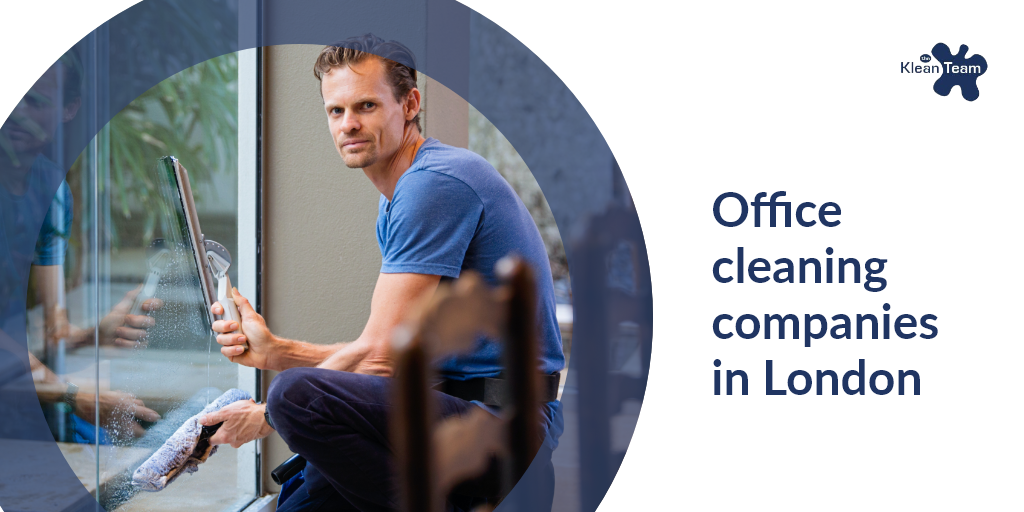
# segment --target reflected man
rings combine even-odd
[[[0,325],[8,351],[15,354],[25,349],[14,340],[24,339],[26,296],[42,306],[44,321],[43,359],[52,364],[63,359],[57,355],[76,347],[94,345],[135,346],[153,324],[152,317],[128,314],[135,291],[99,321],[99,339],[94,339],[97,329],[76,327],[68,322],[64,296],[64,266],[72,224],[73,198],[62,168],[48,156],[61,155],[64,126],[75,118],[81,105],[82,68],[80,58],[71,50],[46,71],[19,103],[8,120],[0,128]],[[159,416],[129,395],[117,392],[104,392],[97,396],[94,390],[81,389],[61,377],[62,368],[49,368],[36,355],[28,353],[29,364],[42,404],[66,403],[70,414],[65,418],[62,412],[50,412],[51,426],[57,439],[93,443],[98,432],[91,424],[116,427],[117,431],[140,435],[143,431],[133,418],[154,422]],[[161,302],[153,299],[143,306],[144,311],[159,309]]]

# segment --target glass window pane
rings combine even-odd
[[[158,165],[159,157],[173,154],[187,170],[204,236],[237,251],[237,54],[229,54],[190,68],[166,80],[136,100],[110,122],[110,243],[109,303],[137,309],[151,295],[155,309],[143,313],[150,323],[143,340],[133,341],[139,331],[123,330],[130,338],[118,337],[99,348],[100,383],[115,392],[130,394],[161,416],[160,420],[133,425],[123,420],[107,429],[112,445],[118,448],[100,461],[101,474],[105,468],[135,467],[140,456],[148,457],[186,420],[225,391],[238,386],[239,368],[221,355],[212,333],[191,243],[184,229],[184,213],[167,159]],[[193,475],[183,475],[159,493],[139,492],[122,478],[103,493],[100,500],[108,509],[129,510],[236,510],[255,498],[255,489],[237,488],[238,472],[252,469],[240,466],[236,451],[225,444]]]
[[[188,169],[198,215],[205,235],[236,253],[238,197],[238,55],[228,54],[187,69],[167,79],[132,102],[108,124],[77,159],[66,177],[68,224],[65,239],[67,258],[56,267],[60,301],[50,312],[42,299],[30,301],[29,350],[53,376],[48,384],[44,371],[36,381],[37,391],[52,387],[63,391],[68,381],[79,387],[78,400],[72,407],[59,400],[41,401],[48,424],[65,457],[82,482],[107,510],[240,510],[256,497],[252,478],[238,478],[255,470],[255,455],[223,445],[195,474],[183,475],[161,492],[141,492],[131,485],[131,473],[187,419],[230,388],[239,387],[240,368],[222,356],[213,337],[191,246],[183,236],[181,203],[177,200],[177,187],[160,164],[161,156],[174,155]],[[237,267],[228,272],[237,283]]]

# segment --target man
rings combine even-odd
[[[223,354],[239,364],[284,371],[272,382],[266,406],[242,401],[202,419],[205,426],[224,422],[210,442],[235,446],[269,435],[274,425],[292,450],[308,459],[304,485],[279,509],[392,510],[397,502],[387,425],[390,403],[391,333],[415,303],[434,292],[441,281],[457,278],[463,270],[476,270],[493,284],[495,262],[513,252],[533,267],[539,283],[540,372],[553,375],[564,367],[549,264],[541,237],[527,209],[497,171],[478,155],[421,137],[419,122],[421,98],[411,53],[403,45],[367,35],[324,48],[314,65],[332,138],[347,168],[360,168],[381,193],[376,233],[383,263],[372,297],[370,316],[360,338],[350,343],[317,345],[275,337],[243,297],[236,295],[241,315],[241,334],[235,322],[219,321],[213,325]],[[501,376],[500,345],[494,340],[480,339],[473,353],[441,362],[438,369],[445,380],[460,381]],[[438,408],[445,417],[465,413],[475,405],[467,399],[437,393]],[[543,408],[546,425],[554,420],[553,432],[560,431],[559,404],[551,396]],[[551,434],[548,449],[552,448],[558,434]],[[222,314],[222,307],[215,303],[213,313]],[[452,502],[470,503],[454,496]]]

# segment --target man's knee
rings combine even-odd
[[[307,424],[306,419],[302,416],[307,415],[308,405],[323,393],[316,388],[315,368],[294,368],[283,371],[274,378],[270,385],[266,401],[270,418],[278,432],[284,436],[296,426],[302,426]]]
[[[388,403],[390,396],[388,378],[315,368],[293,368],[280,373],[272,381],[268,392],[267,405],[271,420],[278,431],[287,441],[287,435],[292,431],[301,431],[312,427],[311,408],[323,407],[323,404],[315,405],[322,397],[329,395],[331,404],[340,402],[362,404],[367,407],[375,403]],[[319,411],[318,418],[323,419],[327,416],[342,423],[345,418]],[[335,413],[340,413],[348,408],[339,408]]]

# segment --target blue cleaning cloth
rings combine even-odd
[[[202,436],[203,428],[198,421],[202,416],[219,410],[229,404],[241,400],[251,399],[250,393],[237,389],[230,389],[199,412],[187,419],[153,455],[136,469],[132,478],[133,485],[142,490],[155,492],[163,489],[183,473],[193,473],[198,470],[198,466],[216,452],[217,447],[208,443]]]
[[[68,415],[72,423],[74,432],[73,437],[73,442],[81,444],[93,444],[110,445],[111,441],[106,429],[94,425],[74,414]]]

